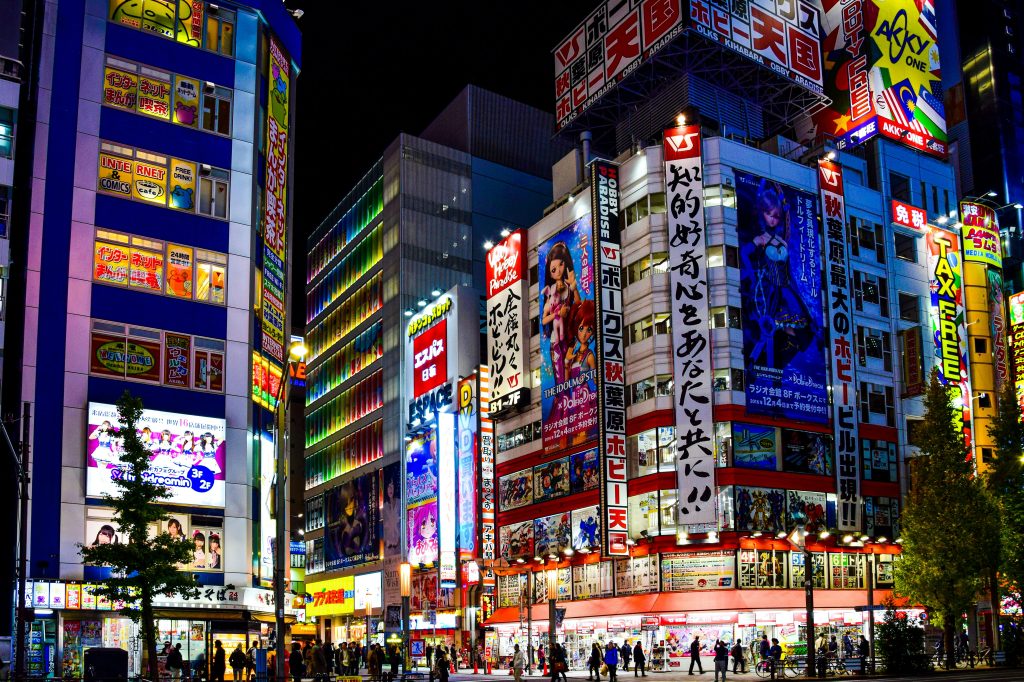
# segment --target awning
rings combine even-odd
[[[566,609],[565,619],[595,618],[613,616],[710,611],[753,611],[757,610],[794,611],[805,609],[806,605],[804,590],[736,589],[715,591],[668,592],[566,602],[559,602],[557,607]],[[866,592],[862,590],[816,590],[814,594],[815,610],[849,609],[866,604]],[[503,607],[498,609],[485,621],[485,625],[520,623],[519,607]],[[532,606],[532,620],[537,621],[548,621],[548,604]],[[890,590],[875,589],[873,603],[878,604],[892,594]]]

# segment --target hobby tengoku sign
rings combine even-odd
[[[517,230],[491,249],[486,256],[487,309],[487,343],[488,361],[492,374],[491,403],[488,410],[492,414],[499,414],[526,402],[526,377],[529,372],[526,333],[526,290],[528,285],[525,262],[527,244],[525,231]]]
[[[677,472],[679,495],[679,523],[688,526],[715,523],[717,519],[712,441],[713,419],[712,386],[709,376],[711,369],[711,350],[709,332],[708,285],[706,265],[706,227],[704,209],[700,125],[688,125],[664,131],[666,197],[668,220],[672,329],[672,343],[674,351],[674,383]]]

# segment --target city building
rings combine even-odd
[[[26,263],[24,350],[10,412],[29,405],[32,476],[26,604],[35,608],[29,636],[28,675],[82,677],[83,652],[93,646],[114,646],[129,650],[132,674],[141,670],[136,628],[91,591],[111,569],[82,563],[79,544],[125,541],[102,500],[120,471],[115,403],[126,390],[143,401],[142,436],[153,451],[152,469],[172,491],[162,529],[196,546],[192,571],[202,586],[199,598],[163,597],[155,604],[159,638],[181,644],[185,658],[194,661],[219,639],[229,648],[273,635],[272,550],[276,524],[272,512],[275,448],[274,411],[281,382],[270,385],[267,375],[285,376],[288,347],[287,276],[290,259],[290,148],[301,40],[293,19],[279,1],[111,3],[93,0],[80,3],[28,3],[36,14],[26,26],[39,32],[26,81],[33,84],[34,117],[18,121],[35,132],[28,188],[31,195],[24,252],[13,257]]]
[[[365,640],[367,622],[375,633],[386,608],[400,605],[399,565],[408,557],[404,500],[413,474],[402,472],[407,450],[420,441],[413,432],[441,412],[413,399],[421,387],[412,381],[412,336],[434,334],[426,328],[458,309],[461,329],[458,357],[464,375],[438,373],[428,378],[430,394],[445,391],[450,405],[455,383],[480,363],[485,242],[500,240],[502,231],[530,224],[550,200],[551,115],[470,85],[418,136],[401,133],[310,236],[307,275],[307,365],[305,451],[306,618],[315,617],[321,637],[337,642]],[[455,614],[469,603],[461,586],[439,591],[437,560],[417,563],[411,595],[414,635],[421,652],[422,636],[461,644],[466,619]],[[421,406],[419,424],[412,426],[410,400]],[[378,517],[377,496],[382,496],[383,517]],[[398,621],[386,624],[389,631],[398,631]],[[432,623],[423,612],[437,612]]]

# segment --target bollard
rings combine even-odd
[[[492,674],[492,670],[491,663],[490,659],[487,659],[486,664],[486,672],[487,676]]]

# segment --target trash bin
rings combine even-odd
[[[83,662],[84,674],[84,679],[88,682],[95,680],[112,680],[119,679],[128,680],[128,652],[119,648],[94,647],[85,651]]]

